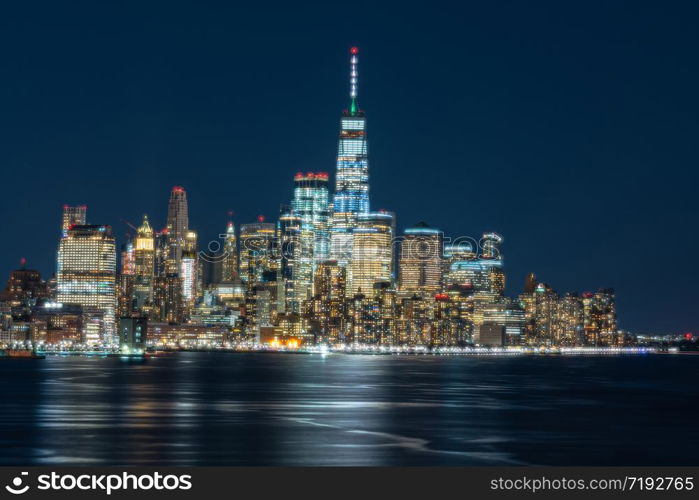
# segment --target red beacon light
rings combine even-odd
[[[358,47],[354,46],[352,48],[351,46],[350,53],[353,55],[357,55],[359,51]]]
[[[435,300],[442,301],[447,300],[449,299],[449,295],[445,293],[439,293],[434,295]]]
[[[257,218],[258,222],[263,223],[265,220],[265,216],[263,215],[259,215]]]
[[[173,192],[180,192],[178,193],[184,192],[184,188],[180,186],[174,186],[172,189]]]
[[[685,339],[690,341],[693,340],[693,334],[690,332],[688,332],[684,334],[684,337]]]

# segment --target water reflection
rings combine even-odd
[[[5,464],[234,465],[357,465],[664,464],[693,463],[693,449],[699,442],[693,433],[681,440],[668,441],[668,421],[678,428],[691,425],[698,398],[693,390],[694,358],[659,356],[619,358],[486,358],[332,355],[181,353],[142,361],[100,357],[49,357],[45,360],[0,363],[0,374],[5,382],[0,419],[2,426],[0,461]]]

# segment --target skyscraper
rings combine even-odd
[[[501,259],[500,249],[503,239],[499,234],[492,232],[483,234],[480,242],[481,250],[481,257],[484,259]]]
[[[142,224],[138,229],[134,244],[135,263],[134,268],[134,290],[135,308],[140,309],[153,298],[153,286],[155,255],[154,233],[149,223],[148,218],[145,214]]]
[[[135,249],[134,242],[131,236],[129,235],[126,237],[128,238],[126,242],[122,244],[121,249],[121,265],[120,274],[125,275],[133,275],[135,272]]]
[[[296,253],[294,275],[296,295],[302,301],[310,295],[313,285],[313,275],[318,263],[327,260],[329,255],[329,237],[328,174],[323,172],[315,173],[309,172],[305,174],[298,172],[294,178],[294,196],[291,203],[291,215],[299,219],[299,231],[295,251]]]
[[[154,234],[155,256],[155,268],[154,275],[160,277],[166,276],[167,272],[167,265],[169,253],[169,240],[168,231],[167,227]]]
[[[62,225],[62,235],[66,236],[69,228],[74,225],[87,225],[86,218],[87,205],[71,206],[67,204],[63,206]]]
[[[291,213],[289,205],[281,206],[281,212],[279,217],[276,238],[278,247],[279,273],[280,282],[283,286],[282,295],[283,293],[282,310],[293,312],[299,312],[300,306],[310,289],[306,276],[301,275],[302,268],[299,264],[301,251],[301,218]]]
[[[239,275],[237,243],[235,231],[235,226],[232,220],[228,222],[226,230],[222,255],[221,280],[223,282],[233,282],[237,280]]]
[[[333,200],[333,207],[331,237],[331,256],[345,266],[351,257],[352,237],[352,230],[357,224],[357,214],[369,213],[369,181],[367,140],[365,133],[365,114],[357,105],[358,73],[358,49],[354,46],[350,50],[350,104],[348,109],[343,112],[338,150],[335,192]]]
[[[166,267],[169,274],[180,272],[180,266],[186,238],[189,227],[188,208],[186,193],[183,187],[176,186],[172,189],[168,205],[167,225],[168,243],[168,257]]]
[[[275,240],[276,233],[274,224],[264,222],[264,217],[260,216],[257,223],[242,224],[240,230],[240,278],[251,287],[256,283],[262,281],[263,274],[268,271],[276,270],[276,265],[274,252],[275,248]]]
[[[615,302],[615,289],[607,288],[601,289],[595,293],[587,292],[583,293],[583,317],[585,337],[586,342],[591,345],[595,345],[606,346],[623,344],[623,336],[619,335],[617,331],[616,309]]]
[[[179,274],[182,279],[183,292],[182,294],[184,302],[188,306],[192,306],[197,296],[199,271],[197,249],[197,233],[193,231],[187,231],[184,242],[180,263],[180,272]]]
[[[405,229],[405,236],[401,246],[400,267],[400,288],[401,292],[415,293],[419,292],[434,293],[438,292],[441,286],[442,276],[443,234],[440,230],[431,227],[424,222],[420,222],[415,227]]]
[[[66,236],[61,239],[58,255],[57,278],[57,302],[97,308],[104,313],[104,336],[101,340],[106,343],[114,343],[116,299],[115,290],[116,268],[116,255],[115,240],[110,226],[98,225],[76,225],[68,230]]]
[[[378,282],[392,284],[392,261],[393,219],[392,214],[381,212],[371,212],[358,215],[357,227],[353,229],[353,247],[352,258],[348,267],[349,289],[350,295],[360,292],[371,297],[374,292],[374,285]]]

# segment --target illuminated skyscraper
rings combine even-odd
[[[74,206],[64,205],[63,209],[62,224],[62,235],[66,237],[68,229],[74,225],[87,225],[86,216],[87,206],[85,205]]]
[[[556,320],[554,328],[554,337],[556,345],[574,346],[583,344],[583,303],[581,297],[576,293],[566,293],[559,301],[556,313]]]
[[[481,250],[481,257],[484,259],[501,259],[500,249],[503,239],[499,234],[492,232],[483,234],[480,242]]]
[[[357,224],[357,214],[369,213],[369,179],[367,141],[365,133],[365,116],[363,111],[359,109],[357,102],[358,66],[358,48],[352,47],[350,51],[350,108],[345,110],[342,117],[337,162],[335,194],[333,200],[333,207],[330,250],[332,258],[337,259],[341,265],[346,265],[351,257],[352,237],[352,230]]]
[[[116,268],[116,255],[115,240],[110,226],[88,225],[76,225],[68,230],[66,236],[61,239],[58,255],[57,278],[57,300],[61,303],[77,304],[86,307],[95,307],[104,313],[104,333],[102,341],[106,343],[114,343],[116,300],[115,290]]]
[[[229,220],[226,231],[222,255],[221,281],[229,283],[236,281],[239,275],[237,243],[234,223]]]
[[[134,244],[135,263],[134,268],[134,294],[135,308],[140,309],[147,303],[151,301],[153,296],[153,286],[155,255],[154,233],[149,223],[148,217],[144,215],[143,221],[142,225],[138,228],[136,238]]]
[[[167,225],[168,243],[168,256],[166,265],[168,274],[179,273],[182,256],[189,227],[188,210],[188,205],[185,189],[179,186],[176,186],[172,189],[168,205]]]
[[[440,230],[431,227],[424,222],[420,222],[414,227],[406,229],[404,239],[401,245],[400,268],[400,291],[414,293],[420,292],[433,293],[438,292],[441,286],[442,276],[443,234]]]
[[[169,244],[168,229],[166,228],[154,234],[155,256],[155,268],[154,275],[160,277],[166,276],[167,272],[166,268],[169,254]]]
[[[122,244],[121,251],[121,269],[120,274],[125,275],[133,275],[135,272],[135,249],[134,242],[129,235],[128,240]]]
[[[481,256],[481,260],[487,269],[489,290],[495,299],[503,296],[505,288],[505,276],[500,245],[501,246],[503,239],[499,234],[490,232],[484,234],[481,240],[481,245],[482,251]]]
[[[352,258],[348,267],[349,294],[363,293],[368,296],[373,296],[375,282],[392,283],[392,262],[393,218],[391,214],[380,212],[371,212],[358,215],[357,226],[353,230],[353,247]]]
[[[268,271],[276,270],[277,266],[274,253],[275,247],[275,239],[276,233],[274,224],[264,222],[264,217],[260,216],[257,223],[242,224],[240,230],[240,278],[251,287],[257,282],[261,282],[264,273]]]
[[[182,279],[182,294],[184,302],[188,306],[192,306],[197,296],[199,271],[197,249],[197,233],[193,231],[187,231],[184,242],[180,263],[180,272],[179,274]]]
[[[183,304],[182,291],[183,287],[182,282],[182,278],[175,274],[171,274],[163,277],[158,277],[154,279],[154,316],[162,321],[170,323],[180,323],[184,321],[185,314]]]
[[[547,283],[540,283],[537,287],[534,296],[534,305],[535,309],[534,322],[534,336],[538,345],[551,345],[555,343],[555,327],[559,297],[556,291],[551,288]]]
[[[292,200],[289,215],[298,218],[298,230],[294,237],[296,241],[293,248],[294,252],[294,282],[295,294],[299,303],[310,296],[313,285],[313,274],[318,262],[327,261],[329,254],[329,217],[328,174],[323,172],[315,173],[297,173],[294,178],[294,196]]]
[[[615,293],[614,289],[609,288],[601,289],[597,293],[586,292],[583,295],[583,318],[585,337],[586,342],[591,345],[602,346],[616,346],[623,345],[623,336],[618,334],[617,327],[615,300]]]
[[[310,287],[305,275],[302,275],[302,271],[307,271],[311,264],[305,269],[299,265],[301,252],[301,218],[289,212],[291,207],[284,205],[281,210],[278,222],[276,241],[278,242],[279,272],[283,287],[282,294],[284,298],[282,311],[299,312],[302,301],[307,297]]]

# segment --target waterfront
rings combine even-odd
[[[693,431],[697,406],[696,356],[668,355],[555,357],[551,356],[475,357],[254,353],[204,353],[179,352],[145,360],[125,360],[117,357],[49,356],[44,360],[19,360],[0,363],[3,381],[0,460],[3,465],[188,465],[691,465],[699,439]]]

